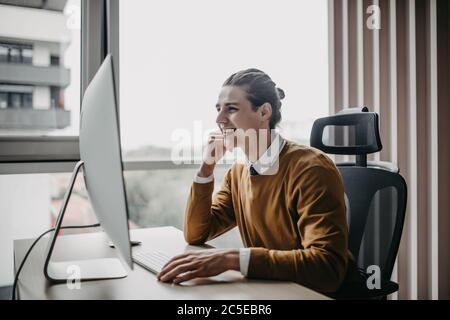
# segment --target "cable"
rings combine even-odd
[[[12,300],[16,300],[15,293],[19,276],[20,273],[24,265],[26,260],[31,252],[31,251],[38,241],[46,234],[55,230],[55,228],[51,228],[43,233],[35,240],[26,253],[21,263],[15,276],[15,277],[12,290]],[[100,223],[95,224],[80,226],[64,226],[59,229],[71,229],[88,228],[99,227]]]

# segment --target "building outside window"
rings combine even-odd
[[[80,97],[80,22],[74,23],[76,19],[80,20],[81,0],[56,0],[48,2],[26,0],[18,2],[4,1],[0,0],[0,85],[9,85],[32,86],[32,91],[27,93],[9,92],[6,101],[8,109],[3,101],[0,113],[0,136],[41,136],[54,135],[77,136],[79,127]]]
[[[17,43],[6,42],[2,41],[0,44],[0,62],[18,63],[23,64],[32,64],[32,58],[33,54],[32,45],[27,44]]]

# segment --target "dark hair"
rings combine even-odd
[[[276,85],[268,75],[262,71],[257,69],[251,68],[234,73],[224,82],[223,86],[235,86],[243,88],[248,93],[248,99],[252,104],[255,111],[263,104],[267,102],[271,104],[272,110],[271,118],[269,123],[270,129],[274,129],[277,124],[281,121],[281,114],[280,110],[282,105],[281,101],[285,96],[284,91],[281,89],[276,87]]]

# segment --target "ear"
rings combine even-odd
[[[267,102],[262,105],[261,105],[259,109],[262,121],[266,121],[264,120],[270,121],[270,120],[272,113],[272,108],[270,103]]]

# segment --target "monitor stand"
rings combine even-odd
[[[121,262],[118,258],[107,258],[83,260],[65,261],[52,262],[51,258],[58,235],[61,228],[63,219],[72,191],[76,178],[80,170],[83,166],[83,161],[79,161],[76,165],[72,174],[68,189],[65,194],[62,206],[56,221],[54,231],[51,232],[51,238],[47,246],[44,268],[44,273],[47,279],[52,282],[64,282],[78,280],[95,280],[121,278],[127,277],[127,273]]]

